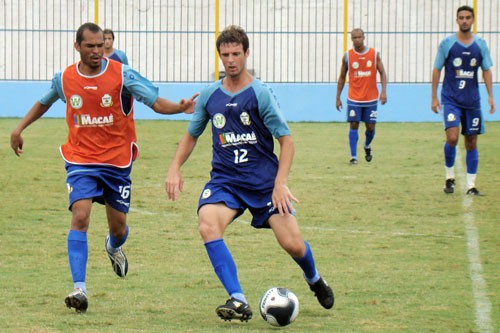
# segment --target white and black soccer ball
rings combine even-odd
[[[299,302],[297,297],[293,292],[286,288],[278,287],[273,287],[266,291],[261,298],[259,305],[261,316],[270,324],[277,327],[286,326],[293,322],[297,317],[299,313]]]

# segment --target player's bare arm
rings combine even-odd
[[[179,143],[173,159],[170,165],[165,182],[165,189],[167,193],[169,200],[176,201],[183,189],[183,182],[182,175],[180,170],[183,164],[186,162],[197,143],[197,139],[193,137],[188,133],[186,132]]]
[[[194,112],[194,108],[196,104],[195,100],[199,94],[197,93],[190,98],[186,100],[182,98],[179,103],[175,103],[163,98],[159,97],[157,99],[151,108],[156,112],[162,114],[175,114],[182,113],[191,114]]]
[[[299,202],[297,198],[294,197],[288,187],[287,183],[293,160],[294,154],[294,143],[291,135],[279,137],[280,148],[279,165],[272,196],[273,206],[279,210],[280,216],[294,212],[294,209],[292,205],[292,201]]]
[[[44,105],[37,101],[28,112],[21,121],[15,129],[11,132],[11,136],[10,140],[11,144],[11,148],[15,151],[13,152],[18,156],[23,153],[23,147],[24,141],[21,134],[26,127],[27,127],[45,114],[50,107],[50,105]]]
[[[381,82],[381,87],[380,102],[382,105],[386,104],[387,100],[386,88],[387,86],[387,78],[385,68],[382,62],[380,55],[377,55],[377,69],[379,73]]]
[[[434,68],[432,74],[432,94],[431,109],[434,113],[438,113],[441,108],[439,100],[437,94],[437,88],[439,83],[441,72],[441,71]]]
[[[493,80],[491,70],[488,70],[483,72],[483,77],[488,94],[488,103],[490,107],[489,113],[492,114],[496,111],[496,107],[493,94],[492,83]]]
[[[341,95],[343,89],[346,81],[347,69],[345,54],[342,60],[342,61],[340,73],[338,80],[337,86],[336,105],[337,110],[340,111],[342,110],[342,106]]]

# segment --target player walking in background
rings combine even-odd
[[[347,72],[349,75],[349,83],[347,103],[347,120],[350,124],[350,128],[348,136],[351,155],[350,165],[358,164],[357,147],[359,137],[358,130],[360,121],[364,122],[366,126],[364,148],[366,161],[371,162],[373,157],[372,153],[371,144],[375,135],[375,129],[377,117],[378,98],[383,106],[387,101],[386,91],[387,81],[386,73],[379,52],[373,48],[369,48],[364,45],[365,38],[363,29],[356,28],[351,31],[351,39],[353,43],[353,49],[349,50],[343,57],[337,86],[336,107],[338,111],[342,110],[341,94],[345,84]],[[381,87],[380,98],[377,86],[377,70],[380,75]]]
[[[492,89],[492,74],[490,69],[493,65],[486,41],[470,32],[474,21],[474,9],[468,6],[462,6],[457,9],[456,19],[459,29],[457,33],[446,38],[441,43],[435,61],[432,76],[432,95],[431,110],[436,113],[441,109],[443,110],[444,124],[446,139],[444,146],[444,155],[446,174],[444,193],[454,193],[455,175],[454,170],[456,151],[459,135],[459,125],[465,142],[467,174],[466,178],[467,184],[467,195],[480,195],[475,183],[479,160],[477,145],[477,135],[484,133],[484,127],[481,109],[477,74],[480,66],[482,69],[484,82],[489,96],[490,114],[494,113],[496,109]],[[437,96],[437,89],[440,79],[441,71],[444,66],[445,72],[441,94],[441,105]]]
[[[246,32],[238,26],[229,26],[219,36],[216,44],[219,56],[225,68],[226,77],[206,88],[202,91],[187,131],[181,140],[167,174],[165,187],[169,199],[176,200],[183,188],[183,181],[180,169],[189,157],[209,121],[212,126],[213,153],[211,178],[202,191],[198,204],[199,230],[208,255],[216,274],[230,297],[226,303],[216,308],[217,315],[224,320],[238,319],[245,321],[251,319],[253,314],[240,285],[234,260],[223,239],[226,228],[248,208],[253,217],[252,226],[256,228],[271,228],[282,248],[287,251],[303,270],[305,279],[323,307],[329,309],[335,304],[332,290],[316,270],[315,263],[309,244],[302,239],[292,202],[297,200],[288,189],[287,182],[294,154],[294,143],[287,124],[271,89],[247,71],[246,62],[249,55],[249,42]],[[273,151],[274,136],[281,146],[279,160]]]
[[[122,51],[113,47],[114,42],[115,38],[114,32],[110,29],[105,29],[103,30],[104,38],[104,56],[109,58],[120,62],[126,65],[128,65],[128,59],[125,53],[125,52]]]
[[[126,219],[130,204],[131,182],[130,173],[138,152],[133,114],[133,98],[137,99],[161,114],[193,113],[197,93],[190,100],[173,103],[158,96],[158,88],[134,70],[123,64],[103,58],[104,39],[103,32],[99,26],[92,23],[85,23],[78,29],[74,46],[80,55],[80,61],[55,74],[51,87],[41,99],[35,103],[11,134],[11,146],[17,156],[21,155],[24,141],[21,135],[23,130],[45,114],[54,102],[60,99],[66,103],[66,120],[69,130],[67,142],[60,147],[67,172],[67,186],[69,194],[69,208],[72,213],[71,225],[67,238],[69,264],[74,284],[74,290],[64,299],[68,308],[75,308],[77,312],[85,312],[88,306],[86,283],[86,270],[88,255],[87,230],[89,226],[92,203],[97,202],[105,205],[109,229],[109,233],[106,238],[105,247],[115,273],[121,277],[125,277],[128,270],[128,261],[122,249],[129,232]],[[122,98],[128,98],[130,109],[122,103]]]

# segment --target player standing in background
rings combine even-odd
[[[189,157],[209,121],[211,123],[213,150],[211,178],[202,191],[198,205],[199,231],[216,274],[230,297],[226,303],[216,308],[217,315],[224,320],[238,319],[245,321],[251,319],[253,314],[240,285],[234,260],[223,239],[226,228],[248,208],[253,217],[251,224],[256,228],[271,228],[282,248],[288,252],[303,271],[305,279],[323,307],[329,309],[335,304],[332,290],[316,270],[315,263],[309,244],[302,239],[292,202],[297,200],[288,189],[287,182],[294,154],[294,143],[288,127],[275,96],[270,88],[247,71],[246,62],[249,55],[249,41],[246,32],[239,26],[229,26],[218,37],[216,46],[227,75],[202,91],[186,133],[180,141],[166,178],[166,190],[169,199],[176,200],[183,188],[183,181],[180,169]],[[274,137],[281,146],[279,160],[274,153]]]
[[[357,146],[359,137],[358,130],[360,121],[364,122],[366,126],[364,148],[366,161],[370,163],[373,157],[372,153],[371,144],[375,135],[375,129],[377,117],[378,98],[383,106],[387,101],[386,91],[387,81],[386,73],[379,52],[373,48],[369,48],[364,45],[365,36],[362,29],[357,28],[352,30],[351,35],[351,39],[353,43],[353,49],[349,50],[343,57],[337,86],[336,107],[338,111],[342,110],[341,94],[346,81],[346,76],[349,71],[349,85],[347,103],[347,120],[350,124],[350,128],[348,136],[351,155],[350,165],[354,165],[358,163],[357,152]],[[380,74],[381,88],[380,98],[377,86],[377,70]]]
[[[444,39],[441,43],[436,57],[432,74],[432,95],[431,110],[436,113],[442,108],[444,118],[444,126],[446,134],[446,141],[444,145],[444,155],[446,174],[444,193],[453,193],[455,184],[454,166],[459,135],[459,125],[465,142],[467,174],[466,178],[468,195],[480,195],[475,183],[479,160],[477,145],[477,135],[484,133],[484,127],[481,109],[477,74],[480,66],[482,69],[484,82],[489,96],[488,100],[491,114],[495,112],[495,105],[492,87],[492,74],[490,69],[493,65],[486,41],[470,32],[474,21],[474,9],[469,6],[460,6],[456,14],[456,22],[459,27],[458,32]],[[441,94],[441,105],[437,96],[437,89],[440,79],[441,71],[444,66],[445,72]]]
[[[114,272],[121,277],[125,277],[128,270],[128,261],[122,249],[129,232],[126,219],[130,204],[131,182],[130,173],[138,152],[133,114],[133,98],[151,107],[155,112],[163,114],[193,113],[197,93],[190,100],[173,103],[158,96],[158,88],[129,66],[103,58],[104,39],[103,32],[99,26],[93,23],[85,23],[78,29],[74,46],[80,55],[80,61],[55,74],[51,87],[41,99],[35,103],[11,134],[11,147],[19,157],[22,152],[24,141],[21,135],[24,129],[41,117],[47,112],[53,103],[60,99],[66,103],[66,120],[69,130],[67,142],[60,147],[67,172],[67,186],[69,194],[69,208],[72,213],[71,225],[67,238],[67,246],[70,269],[74,284],[74,291],[65,298],[66,305],[70,308],[75,308],[77,312],[86,312],[88,305],[86,282],[86,270],[88,255],[87,231],[89,226],[92,203],[97,202],[105,205],[109,229],[105,244]],[[125,105],[121,102],[125,96],[130,102]]]
[[[128,59],[125,53],[125,52],[122,51],[113,47],[114,42],[115,38],[114,32],[110,29],[105,29],[104,31],[103,29],[104,39],[104,56],[109,58],[120,62],[126,65],[128,65]]]

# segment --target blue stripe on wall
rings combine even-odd
[[[339,113],[335,108],[336,84],[292,84],[274,83],[270,85],[276,94],[287,119],[291,122],[305,121],[322,122],[344,122],[346,118],[345,110]],[[387,88],[388,102],[385,106],[379,105],[378,122],[441,122],[441,116],[433,113],[430,108],[431,98],[431,84],[389,84]],[[0,81],[0,99],[2,103],[0,110],[0,117],[22,117],[50,86],[50,82],[30,81]],[[177,102],[182,98],[188,98],[205,87],[207,84],[193,83],[162,83],[158,85],[160,89],[160,96]],[[161,119],[184,120],[190,119],[189,115],[180,115],[166,116],[157,114],[143,104],[135,102],[135,119]],[[490,115],[485,86],[481,84],[480,88],[482,98],[483,114],[486,121],[500,121],[500,111]],[[58,100],[45,115],[45,117],[61,118],[65,116],[65,104]],[[497,105],[500,109],[500,84],[495,84],[493,89]],[[346,86],[343,91],[342,100],[345,108],[345,97],[348,87]]]

